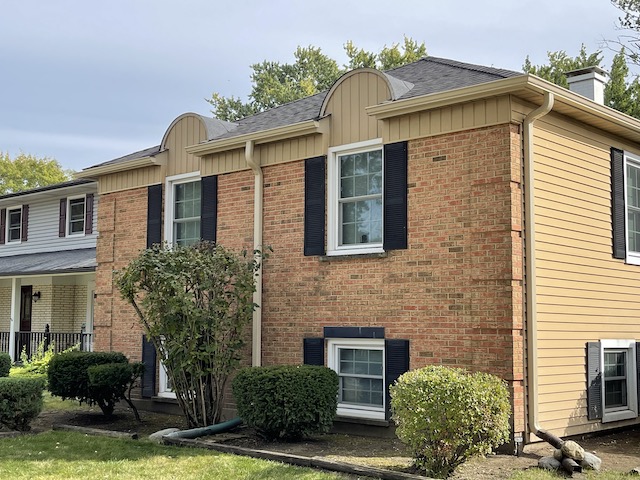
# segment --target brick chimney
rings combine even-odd
[[[595,66],[591,66],[571,71],[566,73],[567,80],[570,90],[594,101],[600,104],[604,104],[604,88],[606,81],[606,77],[607,73],[599,67]]]

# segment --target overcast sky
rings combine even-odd
[[[297,45],[318,47],[341,64],[347,63],[342,44],[351,39],[357,47],[378,51],[385,45],[401,42],[404,34],[426,44],[428,54],[468,62],[520,71],[527,54],[535,65],[546,62],[546,51],[564,50],[575,56],[583,42],[590,52],[602,47],[602,40],[616,38],[615,25],[620,12],[606,0],[439,0],[324,0],[320,2],[284,0],[238,0],[224,3],[213,0],[111,0],[100,2],[81,0],[0,0],[0,150],[13,156],[21,152],[56,158],[63,167],[76,171],[157,144],[174,118],[187,111],[210,115],[210,106],[205,100],[214,92],[246,98],[250,90],[250,65],[266,59],[291,63]],[[612,54],[605,49],[605,68],[610,65]]]

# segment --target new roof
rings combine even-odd
[[[518,72],[472,64],[436,57],[426,57],[414,62],[385,72],[391,81],[404,84],[404,93],[395,100],[404,99],[482,84],[510,77],[523,76],[523,72]],[[208,141],[232,138],[243,135],[294,124],[310,120],[318,119],[323,102],[328,92],[326,91],[308,97],[284,104],[242,119],[232,123],[200,116],[207,128]],[[88,169],[132,161],[159,153],[162,146],[158,145],[90,167]]]

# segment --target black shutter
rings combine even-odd
[[[626,211],[625,206],[624,183],[625,174],[624,171],[624,154],[622,150],[611,148],[611,193],[612,197],[611,201],[612,217],[612,235],[613,257],[619,259],[626,259]]]
[[[59,216],[59,237],[66,237],[66,198],[60,199]]]
[[[147,248],[151,248],[154,244],[158,244],[162,243],[162,185],[152,185],[148,187],[148,200],[147,223]]]
[[[152,342],[148,341],[145,334],[142,338],[142,361],[144,364],[144,371],[141,382],[142,397],[149,398],[155,395],[156,367],[156,350]]]
[[[588,417],[589,420],[601,419],[603,415],[602,382],[602,375],[600,369],[600,342],[587,342],[587,387]]]
[[[26,241],[28,240],[28,225],[29,209],[29,205],[23,205],[22,207],[21,218],[21,241],[25,242]]]
[[[0,244],[5,244],[6,226],[6,208],[2,208],[4,209],[0,209]]]
[[[384,146],[384,196],[383,205],[384,209],[383,220],[384,237],[383,244],[383,250],[406,249],[408,244],[407,225],[407,156],[407,142],[392,143]]]
[[[218,176],[209,176],[201,178],[201,187],[202,191],[201,204],[201,236],[202,240],[216,242],[217,220],[217,200],[218,180]]]
[[[87,194],[85,200],[85,234],[92,234],[93,218],[94,196],[93,194]]]
[[[385,381],[386,403],[386,415],[388,420],[391,415],[391,402],[389,388],[402,374],[409,370],[409,340],[399,339],[387,339],[385,342]]]
[[[304,256],[325,255],[325,201],[326,179],[325,170],[326,166],[325,156],[307,159],[305,162],[305,201],[304,224]]]
[[[324,338],[303,338],[303,360],[304,364],[309,365],[317,365],[324,366]]]

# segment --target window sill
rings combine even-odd
[[[623,410],[614,412],[607,413],[605,412],[602,419],[602,423],[608,423],[625,420],[634,419],[638,417],[638,413],[633,410]]]
[[[354,417],[340,416],[336,416],[334,419],[335,422],[347,423],[365,425],[381,427],[389,427],[391,424],[391,422],[387,420],[373,419]]]
[[[383,258],[388,258],[388,252],[379,252],[377,253],[356,253],[333,255],[324,255],[317,257],[320,262],[338,261],[352,259]]]
[[[156,395],[151,397],[151,400],[161,403],[178,404],[177,400],[175,397],[161,396]]]

